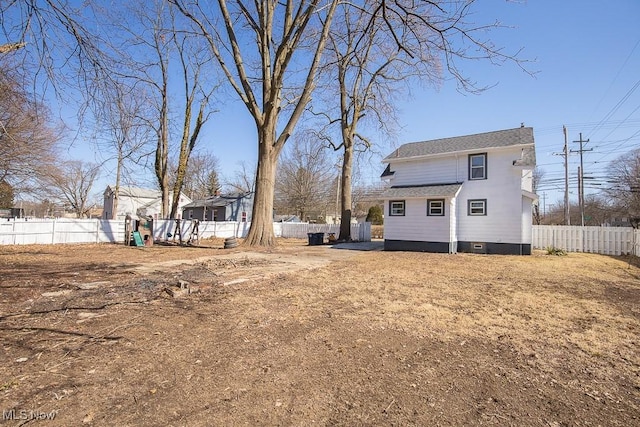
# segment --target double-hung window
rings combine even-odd
[[[427,200],[427,216],[443,216],[445,215],[444,210],[444,200],[442,199],[431,199]]]
[[[486,203],[486,199],[476,199],[474,200],[468,200],[468,216],[487,216]]]
[[[478,180],[487,179],[487,153],[482,153],[480,154],[473,154],[469,155],[469,180]]]
[[[389,215],[392,216],[404,216],[405,214],[405,201],[403,200],[401,201],[390,201],[389,204]]]

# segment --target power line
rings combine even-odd
[[[592,136],[596,134],[601,128],[603,123],[604,123],[615,114],[618,110],[640,86],[640,81],[639,79],[616,104],[603,118],[595,127],[592,131]]]
[[[620,68],[616,74],[614,78],[601,98],[598,102],[593,112],[597,111],[607,94],[608,94],[620,75],[620,74],[625,67],[640,43],[640,38],[635,44],[631,51]]]

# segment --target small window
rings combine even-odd
[[[190,210],[189,209],[188,214],[189,219],[193,219],[193,210]]]
[[[241,222],[247,222],[247,212],[243,211],[241,215]]]
[[[389,208],[389,212],[390,216],[404,216],[405,214],[405,201],[390,201]]]
[[[440,199],[441,200],[427,200],[427,216],[443,216],[445,215],[444,210],[444,200]]]
[[[473,216],[486,216],[486,199],[479,199],[475,200],[468,200],[468,215]]]
[[[469,180],[479,180],[487,178],[487,172],[486,168],[487,162],[487,156],[486,152],[481,154],[475,154],[469,155]]]

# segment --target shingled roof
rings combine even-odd
[[[418,142],[404,144],[384,159],[383,162],[390,162],[396,159],[418,157],[465,151],[480,150],[484,149],[517,146],[530,146],[534,144],[533,132],[533,128],[529,127],[519,127],[519,128],[496,131],[471,135],[461,136]]]
[[[186,208],[215,207],[220,207],[227,206],[243,198],[251,196],[251,192],[246,193],[234,193],[222,195],[213,196],[209,198],[196,200],[182,207]]]
[[[454,197],[463,184],[459,183],[450,183],[448,184],[414,185],[404,186],[395,186],[387,189],[381,193],[380,198],[384,199],[401,198],[412,198],[435,197]]]

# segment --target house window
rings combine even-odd
[[[487,179],[487,156],[486,152],[481,154],[475,154],[469,155],[469,180],[476,180]]]
[[[487,216],[486,209],[486,199],[477,199],[475,200],[468,200],[468,216]]]
[[[436,200],[427,200],[427,216],[444,216],[444,201],[443,199],[440,199]]]
[[[241,222],[247,222],[247,212],[243,211],[241,214]]]
[[[193,217],[193,210],[189,210],[188,213],[189,220],[190,219],[194,218]]]
[[[389,204],[389,212],[390,216],[404,216],[405,214],[405,201],[390,201]]]

